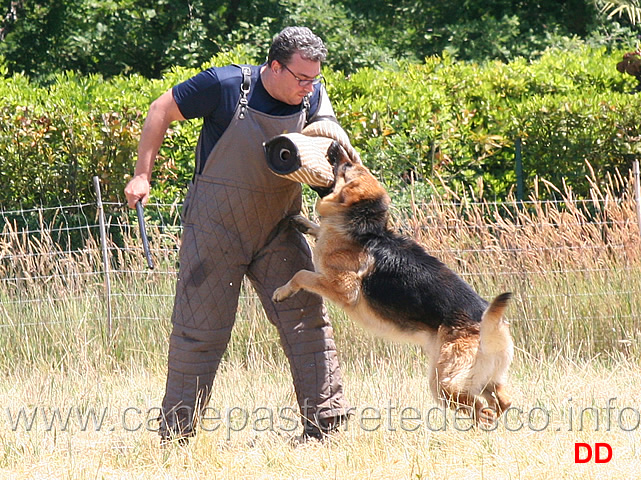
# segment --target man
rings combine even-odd
[[[276,135],[287,132],[300,132],[305,125],[320,118],[335,117],[321,80],[320,70],[327,51],[321,39],[305,27],[287,27],[274,38],[266,64],[259,66],[230,66],[208,69],[167,91],[151,104],[140,139],[135,173],[125,190],[129,206],[133,208],[138,200],[148,201],[152,168],[168,127],[174,121],[203,117],[203,124],[196,152],[196,170],[183,207],[183,231],[169,351],[167,382],[160,431],[163,441],[175,438],[183,440],[194,434],[198,413],[207,403],[216,371],[229,340],[236,313],[242,279],[246,274],[257,292],[269,319],[277,328],[284,351],[289,361],[306,436],[320,438],[338,425],[348,412],[330,321],[320,297],[302,292],[287,302],[275,304],[270,300],[274,289],[287,282],[297,270],[313,268],[310,249],[302,235],[282,219],[301,210],[301,185],[274,175],[266,165],[262,144]]]

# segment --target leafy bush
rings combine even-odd
[[[457,191],[475,188],[480,178],[484,180],[486,193],[502,197],[514,184],[514,143],[516,138],[522,137],[526,182],[537,176],[559,182],[562,176],[573,184],[577,194],[587,194],[586,160],[603,176],[617,168],[628,169],[629,155],[638,151],[639,98],[629,93],[635,80],[617,73],[615,67],[623,52],[608,53],[604,48],[593,49],[583,46],[570,51],[550,50],[534,63],[519,59],[509,63],[491,62],[482,65],[457,61],[448,56],[427,58],[423,64],[398,63],[396,70],[376,71],[363,68],[346,81],[328,74],[330,95],[335,100],[340,119],[367,162],[395,189],[402,186],[400,178],[424,179],[439,175]]]
[[[526,188],[537,178],[570,183],[578,195],[587,195],[589,183],[585,178],[589,163],[600,179],[617,169],[628,169],[630,159],[640,151],[641,99],[628,93],[634,88],[635,78],[620,73],[614,68],[624,53],[583,46],[569,51],[551,50],[536,61],[489,62],[482,64],[458,61],[448,55],[429,57],[422,64],[401,61],[383,71],[365,67],[348,76],[325,68],[327,86],[338,117],[365,161],[396,194],[409,183],[423,186],[426,195],[432,187],[426,180],[439,177],[456,192],[475,191],[503,198],[514,186],[514,141],[522,137]],[[133,170],[140,132],[149,103],[166,89],[196,73],[198,69],[178,67],[168,71],[162,80],[149,80],[137,75],[115,77],[105,81],[100,75],[57,74],[49,87],[38,86],[19,74],[0,81],[0,183],[0,203],[5,210],[34,204],[53,205],[94,201],[91,178],[97,174],[102,180],[105,201],[123,201],[122,190]],[[200,124],[199,120],[172,125],[160,154],[154,175],[153,195],[158,201],[171,202],[180,198],[193,172],[193,154]],[[245,47],[215,57],[205,66],[250,61],[252,53]]]
[[[0,94],[3,98],[3,105],[0,111],[0,181],[4,187],[1,202],[5,208],[20,205],[71,203],[93,200],[91,192],[91,177],[97,174],[102,178],[107,198],[112,197],[131,168],[141,127],[144,98],[138,95],[150,94],[151,83],[138,77],[106,83],[98,76],[81,77],[71,73],[57,76],[55,83],[49,88],[33,87],[24,77],[17,75],[0,84]]]

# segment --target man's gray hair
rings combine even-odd
[[[321,38],[316,35],[307,27],[292,26],[284,28],[280,33],[275,36],[269,51],[268,60],[269,66],[275,60],[284,65],[288,64],[293,54],[299,53],[302,58],[307,60],[323,62],[327,54],[327,50]]]

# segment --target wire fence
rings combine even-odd
[[[568,191],[558,200],[541,200],[494,202],[435,197],[394,212],[393,227],[414,238],[472,284],[486,298],[505,288],[518,292],[519,310],[516,316],[523,322],[552,322],[560,319],[572,323],[596,322],[621,327],[616,342],[633,342],[641,338],[639,304],[641,284],[641,242],[639,221],[638,173],[632,171],[628,179],[619,179],[626,189],[603,187],[594,190],[591,200],[576,200]],[[157,321],[170,315],[177,272],[181,229],[180,218],[181,204],[149,203],[144,210],[155,269],[149,270],[143,254],[135,212],[120,203],[93,203],[0,212],[0,329],[27,327],[52,328],[69,320],[34,314],[43,309],[81,302],[96,316],[116,325],[129,321]],[[242,299],[254,301],[258,300],[249,286],[244,285]],[[152,301],[153,306],[140,306],[141,298]],[[104,214],[104,232],[101,236],[100,216]]]

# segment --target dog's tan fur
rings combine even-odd
[[[452,310],[452,318],[420,321],[405,318],[403,313],[395,313],[393,306],[379,305],[385,299],[373,298],[364,291],[364,281],[374,274],[376,261],[366,242],[354,232],[355,227],[349,219],[356,205],[366,201],[376,210],[371,217],[386,215],[391,200],[384,189],[365,167],[344,160],[336,166],[336,180],[332,192],[317,202],[317,211],[321,218],[320,227],[301,216],[292,217],[292,221],[298,229],[316,238],[314,253],[315,272],[303,270],[296,273],[288,283],[274,291],[273,300],[280,303],[302,289],[318,294],[343,308],[349,317],[374,334],[397,341],[414,343],[422,346],[429,360],[430,384],[434,397],[453,407],[462,406],[471,410],[477,422],[491,422],[510,406],[511,402],[506,390],[506,376],[513,357],[513,343],[507,323],[502,318],[510,294],[499,295],[484,311],[481,318],[475,320],[465,312],[464,306]],[[458,291],[450,291],[445,287],[455,275],[439,262],[435,271],[429,274],[444,275],[443,285],[428,285],[433,295],[453,297],[446,300],[456,306]],[[476,296],[471,302],[485,302],[466,286],[463,293]],[[463,282],[457,277],[457,289]]]

